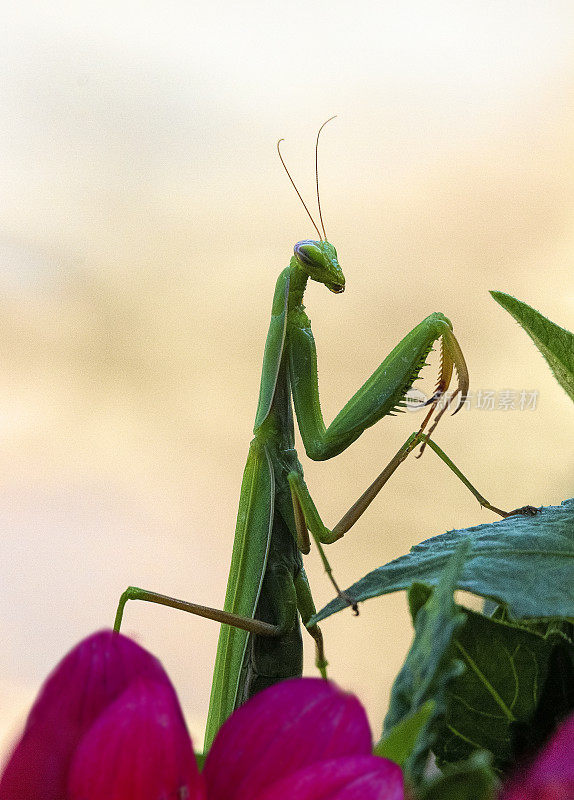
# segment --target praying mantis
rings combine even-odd
[[[507,515],[484,499],[430,437],[444,410],[459,395],[457,411],[463,406],[469,385],[468,369],[450,321],[441,313],[432,313],[404,337],[326,428],[320,408],[315,342],[302,300],[309,279],[318,282],[337,295],[345,290],[345,279],[334,247],[327,239],[320,206],[318,176],[318,141],[326,120],[318,131],[315,149],[315,168],[320,231],[287,169],[277,142],[278,155],[319,237],[296,242],[289,266],[281,272],[276,284],[263,361],[259,398],[253,433],[243,477],[229,578],[223,612],[130,586],[121,597],[114,630],[119,630],[126,601],[140,599],[177,608],[222,622],[214,670],[205,741],[206,752],[223,722],[235,709],[256,692],[278,681],[302,674],[302,641],[299,618],[306,624],[316,611],[301,557],[309,552],[311,533],[334,589],[353,606],[353,599],[340,592],[322,546],[337,541],[353,526],[400,464],[418,444],[430,446],[475,495],[481,504],[505,517]],[[328,460],[348,448],[368,427],[406,407],[405,397],[419,374],[434,343],[440,340],[442,357],[436,391],[427,403],[431,407],[418,431],[412,434],[377,478],[331,530],[325,526],[310,495],[294,445],[294,410],[306,453],[312,460]],[[316,644],[316,664],[324,677],[327,668],[321,633],[317,625],[307,628]],[[449,397],[427,433],[425,427],[443,397]],[[455,369],[459,380],[455,392],[446,396]]]

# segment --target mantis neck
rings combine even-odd
[[[295,257],[292,257],[289,267],[290,280],[289,289],[288,313],[303,305],[302,301],[303,297],[309,277],[307,273],[300,267]]]

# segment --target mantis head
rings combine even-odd
[[[345,278],[339,265],[335,247],[325,240],[302,240],[295,245],[294,250],[295,257],[300,267],[311,279],[323,284],[331,291],[335,293],[343,293],[345,286]]]
[[[288,177],[319,236],[319,240],[303,240],[297,243],[294,248],[294,253],[297,264],[311,279],[324,284],[331,291],[335,293],[343,293],[345,286],[345,279],[338,262],[336,250],[334,246],[328,242],[322,215],[319,191],[318,158],[318,146],[321,130],[335,117],[331,117],[322,124],[317,134],[315,149],[315,170],[317,203],[322,233],[314,220],[289,171],[281,154],[280,146],[282,139],[277,142],[278,155]]]

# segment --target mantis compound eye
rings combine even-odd
[[[304,240],[296,244],[294,248],[294,253],[295,255],[302,265],[309,267],[313,267],[321,257],[321,251],[312,240]]]

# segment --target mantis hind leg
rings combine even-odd
[[[122,594],[119,602],[114,624],[114,631],[119,633],[126,603],[130,600],[138,600],[155,603],[180,610],[238,628],[260,636],[279,636],[282,632],[280,626],[270,624],[254,618],[245,617],[221,610],[200,605],[136,587],[130,586]]]
[[[320,672],[322,677],[326,679],[327,675],[326,669],[328,665],[325,655],[322,632],[317,624],[307,627],[308,620],[316,613],[315,606],[306,574],[302,567],[294,582],[297,598],[297,606],[303,622],[308,632],[315,640],[316,650],[316,666]]]
[[[294,582],[293,571],[289,565],[280,562],[270,566],[265,574],[256,612],[257,618],[268,622],[273,621],[280,631],[279,635],[275,637],[250,636],[245,662],[245,672],[239,697],[241,704],[260,691],[282,680],[300,676],[303,668],[303,651],[301,627],[299,623],[298,600]]]

